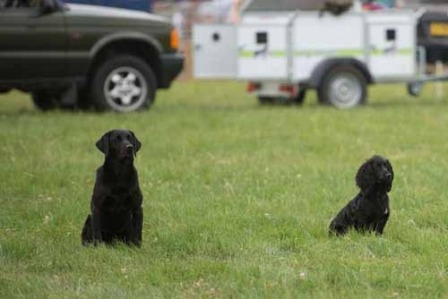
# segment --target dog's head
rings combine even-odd
[[[371,187],[375,186],[382,187],[388,192],[390,191],[392,186],[392,182],[394,178],[394,174],[393,169],[391,164],[388,160],[381,156],[375,155],[362,164],[357,173],[356,178],[356,183],[361,190],[365,190]]]
[[[119,160],[133,160],[137,153],[141,147],[141,143],[140,142],[132,131],[126,130],[111,130],[103,135],[96,143],[96,147],[108,157],[112,157]]]

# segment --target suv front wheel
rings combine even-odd
[[[110,110],[118,112],[128,112],[145,109],[149,108],[154,101],[157,87],[156,80],[153,72],[149,65],[143,60],[138,57],[129,55],[121,55],[105,60],[94,72],[90,85],[90,99],[97,110],[104,111]]]

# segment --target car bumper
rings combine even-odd
[[[425,46],[426,52],[426,62],[429,63],[435,63],[439,61],[444,62],[444,63],[448,62],[448,45],[432,45],[430,44]]]
[[[446,11],[430,11],[423,14],[423,15],[419,21],[418,28],[418,45],[424,47],[426,51],[426,63],[433,63],[437,61],[442,61],[446,63],[448,60],[448,34],[445,32],[440,32],[432,34],[432,30],[431,29],[432,25],[439,24],[445,28],[445,30],[448,25],[448,19]]]
[[[161,62],[162,76],[161,81],[158,88],[168,88],[172,82],[179,74],[182,71],[184,63],[184,58],[182,54],[178,53],[171,54],[162,54],[161,58]]]

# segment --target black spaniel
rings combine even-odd
[[[337,215],[332,221],[329,228],[330,234],[343,235],[351,228],[355,228],[359,232],[370,232],[374,231],[378,234],[382,234],[390,214],[388,193],[391,189],[394,176],[393,169],[389,161],[383,157],[375,155],[362,164],[356,176],[356,184],[361,190]]]

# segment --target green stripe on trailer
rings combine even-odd
[[[399,49],[391,51],[390,50],[390,55],[400,55],[398,56],[412,55],[413,53],[413,49],[407,48],[405,49]],[[374,49],[370,51],[370,55],[375,56],[389,55],[388,54],[385,50],[378,50]]]
[[[286,57],[286,52],[284,51],[269,51],[264,54],[259,54],[261,55],[265,55],[269,57]],[[239,57],[246,58],[251,58],[255,56],[255,51],[240,51],[239,53]]]
[[[254,52],[252,51],[240,51],[239,54],[240,57],[245,57],[243,58],[252,57],[254,56]]]
[[[364,54],[364,49],[343,49],[341,50],[318,50],[296,51],[294,52],[294,56],[332,56],[360,56]],[[412,55],[413,49],[408,48],[404,49],[399,49],[392,52],[393,54],[402,56],[407,55]],[[370,55],[375,56],[387,55],[385,50],[376,50],[374,49],[369,52]]]
[[[342,49],[340,50],[315,50],[295,51],[294,54],[295,57],[302,56],[310,57],[315,56],[361,56],[365,53],[363,49]],[[271,57],[286,57],[286,51],[267,51],[264,55]],[[413,49],[408,48],[406,49],[399,49],[392,52],[393,54],[402,56],[407,55],[412,55]],[[255,51],[239,51],[239,57],[246,58],[255,57]],[[380,50],[372,49],[369,53],[370,55],[375,56],[387,55],[386,50]]]
[[[282,57],[286,57],[286,52],[284,51],[271,51],[273,52],[269,52],[268,56],[269,54],[269,56]]]
[[[331,56],[358,56],[363,55],[364,51],[363,49],[342,49],[338,50],[314,50],[296,51],[294,52],[294,56],[322,56],[326,55]]]

